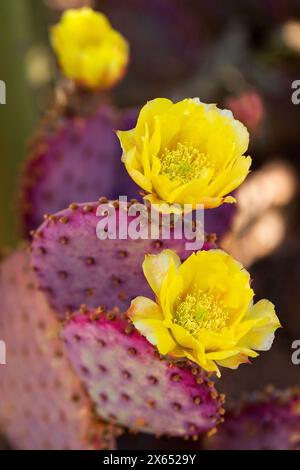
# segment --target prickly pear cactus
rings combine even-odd
[[[238,450],[294,450],[300,448],[300,436],[299,432],[300,422],[300,394],[298,389],[291,389],[282,392],[270,390],[266,392],[262,393],[253,394],[244,399],[241,404],[237,405],[230,411],[226,413],[226,418],[224,424],[219,427],[218,433],[206,442],[205,447],[211,449]]]
[[[169,361],[166,357],[159,357],[156,350],[133,326],[125,315],[120,314],[118,310],[107,312],[102,308],[91,310],[84,309],[65,322],[63,336],[71,361],[86,387],[96,406],[97,413],[104,419],[126,427],[134,431],[139,431],[162,435],[191,437],[196,440],[204,432],[213,433],[217,424],[221,421],[223,397],[218,395],[213,383],[209,379],[206,373],[190,363]]]
[[[42,223],[44,213],[54,213],[69,205],[74,200],[81,202],[95,200],[103,193],[113,198],[126,194],[130,197],[138,197],[138,189],[124,170],[121,161],[121,150],[114,129],[128,129],[134,126],[137,114],[135,110],[129,110],[122,113],[105,104],[101,104],[92,112],[85,114],[65,115],[65,110],[48,117],[30,145],[29,155],[24,167],[20,184],[21,188],[20,206],[24,233],[28,234],[30,230],[35,229]]]
[[[114,448],[114,441],[111,426],[103,424],[94,417],[91,404],[77,377],[73,372],[65,355],[65,348],[59,337],[60,326],[53,312],[48,306],[43,294],[37,291],[33,274],[29,269],[28,256],[23,252],[17,252],[3,262],[0,269],[0,326],[1,338],[6,344],[7,365],[0,365],[0,387],[1,391],[0,408],[0,427],[15,449],[91,449]]]
[[[144,277],[142,269],[142,262],[146,253],[156,254],[163,248],[173,248],[183,260],[191,253],[185,250],[185,240],[151,240],[113,239],[99,240],[96,233],[97,225],[104,217],[95,215],[100,202],[88,204],[72,204],[69,209],[64,210],[53,216],[49,216],[35,234],[32,245],[32,264],[38,278],[40,286],[47,296],[51,304],[59,312],[62,319],[66,312],[76,310],[82,303],[94,309],[102,304],[108,308],[118,307],[125,311],[129,308],[131,299],[139,295],[151,295],[150,289]],[[116,208],[118,228],[124,223],[126,229],[136,216],[128,216],[129,204],[126,210]],[[203,248],[211,248],[212,244],[206,243]],[[111,201],[111,208],[118,203]]]

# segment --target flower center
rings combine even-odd
[[[208,156],[189,143],[185,143],[183,144],[179,142],[173,150],[165,149],[160,157],[161,161],[161,174],[168,176],[171,181],[178,181],[183,184],[200,178],[205,170],[213,168],[213,166],[209,160]]]
[[[190,332],[193,336],[197,336],[200,329],[204,329],[217,332],[227,325],[226,324],[229,317],[229,314],[224,307],[221,300],[217,299],[214,295],[203,291],[198,291],[198,293],[188,294],[182,302],[181,300],[174,316],[174,322],[178,324]]]

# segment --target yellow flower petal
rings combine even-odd
[[[152,209],[156,210],[161,213],[164,214],[182,214],[182,209],[181,205],[175,204],[166,204],[166,202],[162,200],[157,198],[154,194],[149,194],[143,198],[145,199],[143,200],[151,202],[152,208]]]
[[[136,164],[132,163],[136,161],[136,148],[132,146],[132,149],[126,154],[126,158],[124,158],[124,162],[127,170],[132,179],[142,188],[146,191],[148,191],[152,189],[152,185],[151,180],[150,180],[144,175],[143,170],[143,169]]]
[[[206,354],[206,358],[215,361],[225,360],[231,358],[236,355],[239,354],[239,350],[235,349],[232,350],[228,349],[230,350],[217,351],[209,353]]]
[[[220,366],[232,369],[236,369],[242,364],[246,364],[250,363],[250,361],[248,357],[246,355],[242,354],[238,354],[221,360],[217,360],[217,362]]]
[[[136,137],[145,132],[146,128],[146,122],[148,125],[149,130],[151,133],[154,129],[155,121],[155,117],[160,116],[167,112],[172,105],[172,101],[168,99],[164,98],[157,98],[157,99],[149,101],[143,107],[140,112],[137,122],[135,133]]]
[[[153,301],[145,297],[136,297],[132,302],[130,308],[128,311],[128,315],[137,329],[139,330],[141,334],[147,338],[149,342],[157,347],[161,354],[166,354],[173,350],[176,346],[176,344],[171,335],[169,330],[163,325],[163,314],[159,306]]]
[[[121,143],[122,148],[124,151],[123,158],[124,156],[123,162],[126,162],[127,156],[127,152],[129,152],[133,149],[135,145],[134,136],[134,130],[130,130],[132,131],[117,131],[116,133]],[[136,150],[134,148],[134,154]]]
[[[163,314],[158,304],[152,300],[142,296],[140,296],[132,300],[130,309],[128,311],[128,315],[133,322],[133,323],[140,320],[146,319],[150,319],[163,320],[164,318]]]
[[[180,264],[180,260],[178,256],[174,251],[170,250],[164,250],[158,255],[146,255],[143,265],[144,274],[150,286],[156,295],[159,296],[163,281],[171,265],[175,266],[177,268]]]
[[[199,347],[199,352],[204,353],[204,349],[201,345],[201,343],[198,345],[196,340],[189,332],[179,325],[173,323],[170,327],[171,332],[177,343],[178,344],[183,348],[193,349],[198,350]]]
[[[245,317],[245,321],[250,320],[254,321],[255,323],[252,329],[241,339],[240,343],[252,349],[260,351],[266,351],[270,349],[274,339],[275,331],[281,326],[278,318],[276,314],[274,305],[269,301],[265,299],[262,299],[249,309]]]
[[[121,34],[112,28],[106,16],[89,8],[80,8],[82,9],[67,10],[63,15],[60,22],[51,28],[50,34],[53,48],[57,55],[58,61],[65,75],[74,80],[81,85],[91,89],[100,89],[104,90],[109,89],[119,81],[120,81],[124,74],[129,60],[129,47],[127,42]]]
[[[156,346],[159,352],[164,355],[171,353],[176,347],[176,343],[173,339],[170,333],[170,330],[166,328],[160,320],[139,320],[134,323],[135,327],[139,330],[142,335],[146,337],[151,344]]]
[[[196,99],[186,99],[176,103],[166,99],[158,98],[147,103],[142,109],[135,129],[129,131],[131,139],[127,138],[126,132],[118,133],[123,150],[123,160],[130,175],[143,189],[149,193],[148,200],[154,202],[183,205],[191,204],[194,210],[198,204],[202,204],[206,208],[213,208],[225,203],[236,202],[229,194],[243,182],[249,172],[252,158],[244,156],[249,142],[249,135],[245,126],[233,118],[232,113],[226,110],[220,110],[214,105],[207,105]],[[141,177],[137,178],[135,172],[141,173],[150,182],[146,190]],[[127,154],[134,148],[136,152],[135,158],[128,159]],[[133,132],[134,138],[130,144]]]
[[[158,255],[147,255],[143,265],[145,275],[157,298],[157,303],[140,296],[132,302],[129,315],[136,327],[152,344],[156,345],[161,354],[167,354],[177,357],[186,357],[208,371],[216,372],[220,376],[218,365],[234,369],[259,355],[257,351],[270,349],[274,337],[274,332],[280,325],[272,303],[264,299],[252,306],[252,300],[254,293],[250,286],[250,276],[243,266],[222,250],[213,250],[194,253],[181,264],[177,255],[171,250],[164,250]]]
[[[228,333],[231,331],[225,331],[217,332],[205,330],[206,329],[201,329],[198,334],[197,339],[203,346],[206,351],[211,351],[230,350],[236,347],[236,341],[234,337]]]

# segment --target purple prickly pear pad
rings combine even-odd
[[[139,295],[152,296],[151,291],[143,275],[142,264],[146,253],[156,254],[165,248],[170,248],[176,251],[183,260],[192,252],[186,250],[186,239],[175,240],[171,229],[171,239],[166,240],[150,239],[142,239],[134,240],[130,238],[124,239],[110,239],[100,240],[97,236],[98,223],[106,217],[96,215],[99,202],[88,204],[72,204],[69,209],[60,212],[54,216],[49,216],[42,226],[35,233],[32,246],[32,265],[37,274],[40,286],[47,296],[50,302],[63,318],[66,311],[76,310],[82,303],[94,309],[102,304],[108,308],[119,307],[125,311],[129,308],[131,300]],[[128,216],[127,211],[116,208],[117,228],[121,227],[123,220],[126,229],[132,221],[136,220],[136,216]],[[203,248],[208,249],[214,245],[205,242]],[[108,204],[113,208],[116,202],[112,202]],[[129,211],[130,203],[127,207]]]
[[[222,420],[221,415],[224,411],[222,407],[223,397],[218,394],[213,383],[209,379],[206,373],[187,361],[175,362],[170,358],[160,357],[155,349],[133,326],[125,314],[120,314],[117,309],[107,313],[102,307],[95,310],[87,310],[82,307],[82,311],[75,314],[64,323],[63,336],[72,364],[82,380],[96,406],[96,410],[100,417],[132,430],[161,435],[194,437],[195,441],[201,433],[215,430],[216,425]]]
[[[92,411],[92,405],[78,378],[74,373],[66,356],[65,346],[59,337],[60,325],[54,313],[49,307],[43,294],[36,289],[35,277],[30,270],[28,255],[20,251],[7,258],[0,266],[0,336],[6,347],[6,365],[0,365],[0,427],[14,448],[25,450],[65,450],[114,448],[114,440],[111,426],[104,424],[95,418]]]
[[[21,182],[21,198],[20,205],[24,226],[26,233],[39,226],[45,213],[54,213],[69,205],[74,200],[80,202],[95,200],[103,193],[113,198],[123,195],[130,197],[137,197],[139,193],[138,188],[127,174],[121,161],[121,149],[115,133],[115,129],[125,130],[133,127],[138,113],[134,110],[129,110],[121,113],[106,105],[101,105],[96,112],[87,117],[64,117],[60,125],[54,127],[54,132],[43,129],[33,141],[30,149],[31,153],[24,167]]]

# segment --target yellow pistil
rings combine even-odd
[[[179,142],[173,150],[167,149],[164,150],[161,157],[161,175],[167,175],[171,181],[177,181],[183,184],[187,183],[193,180],[201,178],[205,170],[213,168],[213,166],[209,160],[208,156],[189,143],[185,143],[183,144]]]
[[[226,322],[229,317],[229,315],[224,308],[221,301],[217,299],[214,295],[203,291],[199,291],[196,293],[188,294],[183,301],[181,301],[174,315],[174,322],[188,330],[192,335],[196,337],[201,329],[205,329],[211,331],[219,331],[226,326]]]

